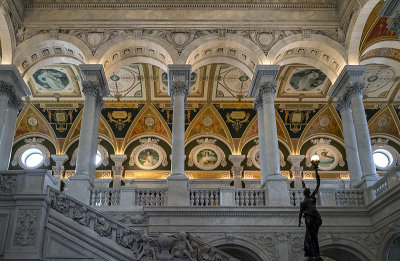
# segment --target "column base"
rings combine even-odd
[[[266,182],[264,187],[262,187],[266,189],[266,195],[267,205],[270,206],[289,206],[290,204],[289,194],[288,189],[287,178],[279,174],[274,174],[276,175],[271,175],[267,177]]]
[[[370,175],[362,178],[360,182],[353,187],[358,188],[367,188],[373,185],[382,178],[377,175]]]
[[[68,187],[67,191],[66,189],[66,194],[80,201],[85,204],[89,205],[90,201],[90,193],[89,189],[93,187],[93,184],[88,177],[87,177],[74,176],[69,178]]]
[[[189,206],[190,204],[190,198],[188,186],[188,181],[189,179],[183,174],[173,174],[167,178],[168,193],[167,196],[167,205],[170,206]]]

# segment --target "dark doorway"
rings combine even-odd
[[[227,244],[223,245],[217,246],[217,248],[234,257],[242,261],[263,261],[254,251],[242,246],[234,244]]]

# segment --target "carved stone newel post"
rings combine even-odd
[[[232,162],[233,166],[232,167],[232,172],[234,180],[234,187],[237,188],[242,188],[241,178],[243,173],[243,166],[241,166],[241,164],[245,158],[247,156],[243,155],[229,155],[228,159]]]
[[[249,92],[249,96],[262,100],[262,115],[258,115],[258,119],[262,118],[263,123],[259,123],[259,138],[260,158],[262,179],[261,187],[266,188],[268,204],[274,206],[289,205],[289,197],[287,185],[287,178],[283,177],[280,172],[280,163],[277,132],[274,99],[277,85],[276,78],[280,67],[276,65],[258,65],[254,73],[252,83]],[[261,112],[260,105],[260,100],[256,100],[256,106],[257,112]],[[265,165],[261,163],[265,161]]]
[[[80,65],[81,72],[84,78],[82,82],[83,90],[85,97],[79,141],[76,167],[74,176],[69,178],[70,182],[67,193],[76,198],[84,203],[89,204],[90,196],[88,188],[93,187],[95,171],[95,160],[97,152],[100,114],[104,106],[103,96],[109,96],[109,92],[106,79],[102,65]]]
[[[60,189],[61,181],[61,177],[64,171],[64,163],[69,159],[68,155],[64,154],[54,154],[50,157],[55,161],[56,165],[52,167],[53,172],[53,176],[55,180],[57,183],[57,188]]]
[[[171,175],[167,178],[168,186],[168,205],[178,205],[182,206],[189,205],[189,200],[188,179],[185,175],[184,169],[185,155],[185,108],[190,89],[191,65],[168,65],[168,92],[171,97],[171,101],[173,109],[172,140],[171,171]]]
[[[22,110],[24,102],[20,99],[31,94],[28,88],[14,65],[0,65],[0,136],[0,170],[8,170],[11,154],[18,113],[21,108]]]
[[[302,175],[303,167],[300,165],[303,160],[304,160],[305,156],[303,155],[289,155],[288,157],[288,161],[291,162],[292,165],[291,170],[294,177],[294,188],[299,189],[303,188],[302,187]]]

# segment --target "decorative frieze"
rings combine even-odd
[[[16,222],[16,227],[15,231],[13,244],[17,246],[34,246],[37,241],[37,235],[39,227],[39,210],[35,209],[19,209],[18,212]]]
[[[0,194],[10,194],[14,193],[16,185],[16,176],[0,175]]]

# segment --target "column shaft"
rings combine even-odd
[[[184,174],[184,170],[185,152],[184,148],[185,146],[185,115],[185,98],[184,94],[176,93],[173,97],[173,115],[172,138],[172,154],[171,171],[171,175]]]
[[[261,177],[261,188],[265,185],[267,177],[267,162],[266,160],[267,156],[265,142],[264,118],[263,105],[261,97],[259,97],[255,102],[254,106],[257,111],[258,117],[258,128],[259,150],[260,167]]]
[[[14,107],[9,107],[7,113],[7,115],[1,136],[0,143],[0,170],[8,170],[12,149],[13,144],[16,125],[19,109]]]
[[[352,186],[359,183],[361,180],[362,172],[360,164],[360,160],[357,145],[356,135],[353,120],[352,112],[350,108],[344,108],[340,111],[342,122],[342,126],[345,145],[346,154],[346,158]]]
[[[7,113],[9,97],[6,93],[1,93],[0,91],[0,132],[1,134],[6,123]]]
[[[361,165],[362,173],[363,178],[370,176],[373,177],[377,177],[376,169],[373,158],[369,132],[366,116],[361,93],[357,92],[350,96],[351,101],[351,105],[353,113],[353,118],[359,156]]]
[[[265,157],[266,163],[266,176],[276,175],[280,175],[280,164],[279,153],[277,132],[275,112],[274,101],[274,96],[269,93],[265,93],[262,95],[263,99],[263,115],[264,121],[265,147],[266,153]]]
[[[91,177],[92,175],[94,179],[96,168],[96,160],[98,144],[100,118],[101,110],[103,108],[98,107],[101,106],[97,100],[96,102],[95,115],[94,117],[92,138],[91,145],[91,151],[90,153],[91,157],[91,161],[94,164],[90,164],[90,168],[89,171]]]

